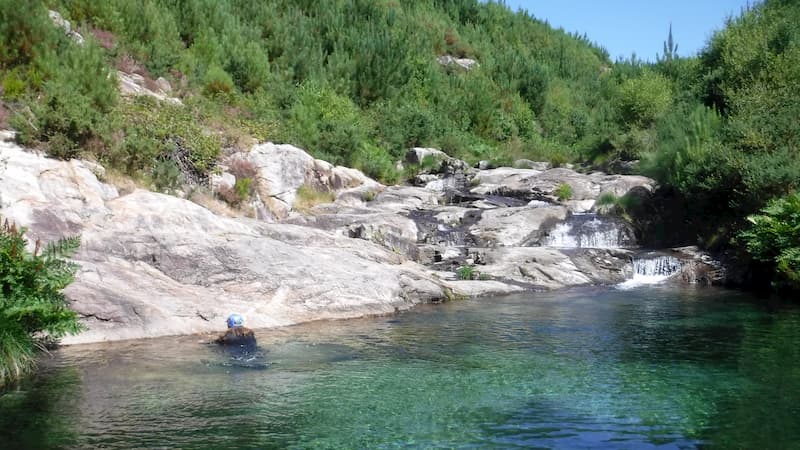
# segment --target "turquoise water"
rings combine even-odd
[[[787,306],[766,306],[741,293],[711,289],[648,288],[626,291],[596,288],[502,298],[460,301],[387,317],[312,324],[259,332],[260,354],[239,356],[200,342],[197,336],[64,348],[43,359],[39,374],[0,396],[0,448],[644,448],[690,448],[708,446],[726,448],[792,448],[800,444],[800,311]]]

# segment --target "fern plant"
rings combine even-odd
[[[43,246],[38,239],[32,253],[27,248],[27,241],[24,236],[25,231],[7,220],[0,225],[0,385],[18,377],[33,367],[35,348],[43,346],[44,340],[57,339],[67,334],[77,333],[81,329],[75,312],[69,309],[62,290],[73,281],[78,265],[65,259],[76,251],[80,244],[80,237],[68,237]]]
[[[782,288],[800,289],[800,193],[793,193],[781,198],[774,199],[758,214],[749,216],[750,228],[743,231],[739,234],[739,238],[744,242],[747,250],[754,259],[774,266],[776,273],[775,287]]]

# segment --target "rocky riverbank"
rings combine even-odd
[[[633,232],[624,220],[604,214],[599,198],[619,198],[633,191],[651,192],[655,183],[645,177],[581,173],[565,168],[549,168],[546,164],[521,161],[518,168],[475,169],[434,149],[411,149],[405,163],[420,166],[412,186],[383,186],[353,169],[333,166],[289,145],[262,144],[233,156],[257,168],[258,196],[241,214],[210,209],[189,200],[139,189],[120,189],[104,181],[105,169],[88,161],[57,161],[5,141],[0,144],[0,215],[29,228],[29,237],[46,241],[80,233],[83,244],[75,259],[82,268],[66,292],[72,306],[81,316],[87,331],[63,340],[68,344],[216,331],[224,327],[224,318],[233,310],[246,316],[250,327],[282,326],[306,321],[391,313],[424,302],[437,302],[462,296],[479,296],[589,284],[617,283],[633,277],[638,253]],[[718,269],[706,256],[685,250],[674,253],[682,279],[693,282],[719,278]],[[298,190],[309,189],[327,193],[333,201],[297,211]],[[209,181],[214,188],[235,183],[229,172]]]

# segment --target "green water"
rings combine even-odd
[[[740,293],[710,289],[648,288],[626,291],[604,288],[454,302],[387,317],[306,325],[257,333],[262,354],[244,358],[199,342],[197,336],[65,348],[42,360],[40,374],[0,396],[0,448],[661,448],[792,448],[800,445],[800,311],[787,306],[765,306]]]

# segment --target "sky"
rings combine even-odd
[[[745,0],[594,0],[506,0],[506,4],[513,10],[525,9],[538,19],[547,21],[552,27],[587,35],[590,40],[606,48],[612,60],[622,57],[628,58],[634,51],[639,59],[654,61],[657,53],[663,54],[663,43],[667,38],[671,23],[674,41],[678,44],[678,55],[683,56],[692,56],[702,49],[714,31],[723,27],[726,17],[739,15],[743,7],[754,2]]]

